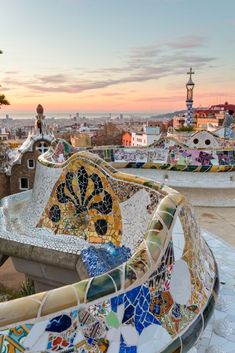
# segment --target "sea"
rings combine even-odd
[[[143,118],[157,117],[158,114],[150,113],[134,113],[136,112],[131,113],[129,112],[125,113],[113,112],[115,113],[99,112],[84,112],[80,113],[76,112],[45,112],[45,117],[47,118],[64,119],[73,119],[74,117],[81,118],[93,119],[98,118],[109,118],[114,119],[119,118],[123,118],[127,119],[132,118]],[[10,118],[13,119],[34,119],[36,114],[36,112],[30,112],[10,113],[4,114],[1,110],[0,113],[0,119]]]

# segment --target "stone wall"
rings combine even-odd
[[[0,172],[0,199],[4,197],[9,195],[10,193],[10,179],[4,172]]]

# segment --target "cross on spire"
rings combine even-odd
[[[192,80],[192,75],[196,73],[194,72],[193,72],[191,67],[190,66],[190,71],[186,73],[189,75],[190,75],[189,81],[190,80]]]

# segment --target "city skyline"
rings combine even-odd
[[[235,101],[235,66],[233,58],[235,53],[235,42],[234,38],[235,22],[232,16],[235,10],[235,3],[231,0],[222,1],[150,0],[141,1],[121,0],[117,2],[113,0],[42,0],[38,2],[30,0],[0,0],[2,16],[0,27],[3,36],[0,45],[3,53],[0,57],[0,74],[1,94],[5,94],[11,105],[0,110],[1,115],[10,113],[34,111],[36,104],[41,103],[47,111],[70,112],[82,111],[97,112],[145,112],[162,113],[185,108],[187,72],[191,66],[195,72],[194,106],[202,106]]]

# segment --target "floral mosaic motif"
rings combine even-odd
[[[79,163],[75,160],[70,167],[68,166],[53,189],[51,197],[47,206],[38,225],[40,227],[45,226],[53,229],[55,234],[67,234],[79,236],[90,242],[104,242],[112,241],[115,245],[120,245],[122,228],[121,215],[118,201],[106,177],[102,172],[88,164],[84,167],[84,163]]]
[[[75,216],[78,217],[92,209],[96,209],[101,215],[106,215],[112,212],[112,198],[110,194],[103,189],[103,185],[101,180],[99,176],[94,173],[89,177],[84,167],[81,167],[75,175],[73,172],[68,172],[66,175],[65,182],[60,184],[57,188],[56,192],[57,198],[59,203],[64,204],[68,203],[72,204],[74,208]],[[100,219],[95,222],[95,227],[97,234],[101,235],[105,235],[107,231],[108,227],[106,219]],[[57,205],[53,205],[49,212],[49,216],[53,222],[58,222],[60,219],[60,210]],[[94,184],[94,190],[89,196],[85,197],[87,192],[88,184],[88,178],[90,178]],[[80,197],[74,192],[73,185],[73,178],[77,178],[78,183],[80,191]],[[103,191],[104,195],[103,200],[96,202],[93,201],[94,197],[102,193]]]

